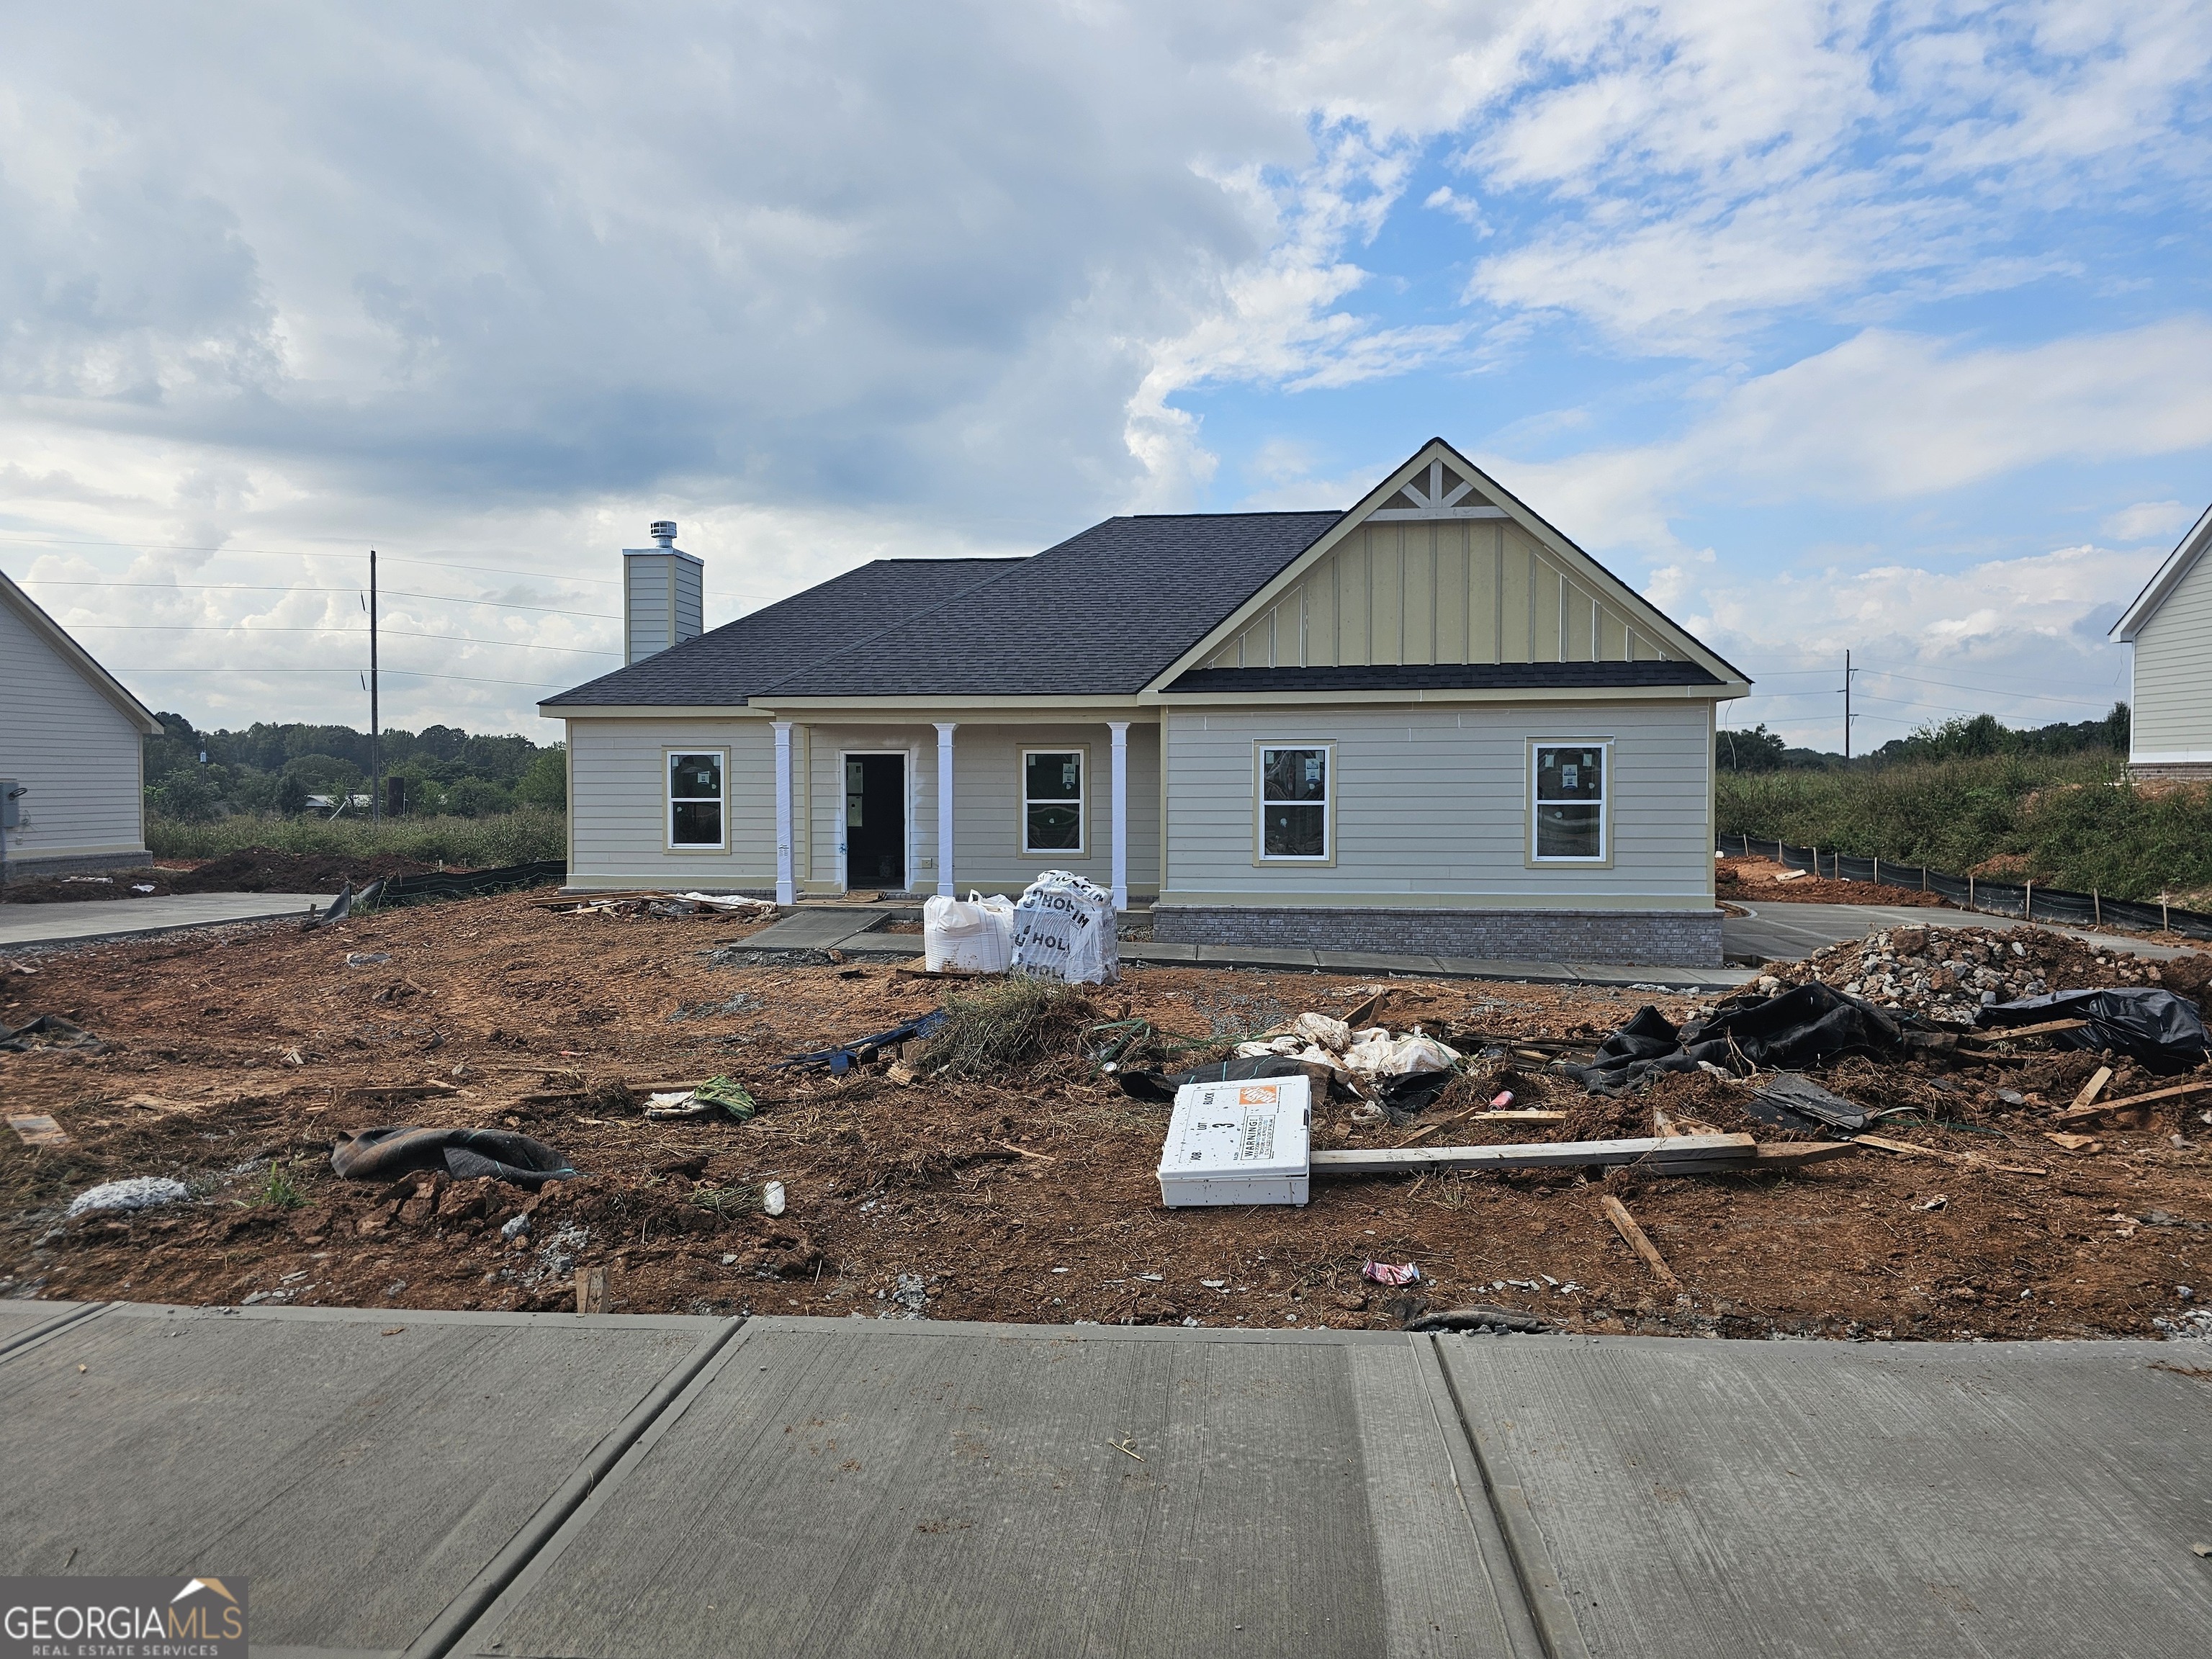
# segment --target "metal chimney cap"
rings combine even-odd
[[[678,526],[674,521],[659,520],[652,523],[649,527],[649,534],[660,547],[672,547],[678,532]]]

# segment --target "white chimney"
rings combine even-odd
[[[624,549],[625,661],[632,665],[703,632],[703,567],[702,560],[675,547],[676,523],[664,520],[653,522],[648,531],[656,545],[649,549]]]

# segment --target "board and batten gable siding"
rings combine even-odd
[[[2212,556],[2197,561],[2142,627],[2133,643],[2130,759],[2154,763],[2162,758],[2212,761]]]
[[[988,725],[963,721],[954,732],[954,884],[962,897],[971,889],[1017,895],[1045,868],[1065,868],[1103,887],[1110,885],[1112,860],[1111,740],[1105,724]],[[823,894],[844,891],[842,758],[848,753],[897,751],[908,756],[908,885],[933,892],[938,884],[937,734],[933,726],[821,725],[803,727],[809,742],[807,804],[812,857],[797,863],[805,891]],[[1020,755],[1024,749],[1085,749],[1090,774],[1085,785],[1086,837],[1084,855],[1027,854],[1021,850]],[[1158,884],[1158,728],[1133,722],[1129,733],[1127,874],[1132,892],[1150,894]]]
[[[1711,705],[1702,702],[1623,703],[1170,711],[1164,723],[1168,851],[1163,903],[1405,904],[1577,908],[1711,908],[1712,902]],[[1529,865],[1530,741],[1611,739],[1607,866]],[[1255,744],[1333,743],[1334,860],[1329,866],[1261,863],[1256,857]]]
[[[1364,523],[1204,661],[1203,667],[1327,666],[1662,659],[1667,653],[1618,606],[1607,602],[1516,525],[1502,520],[1443,520]]]
[[[19,803],[23,822],[6,836],[9,862],[58,859],[145,858],[142,732],[134,722],[7,605],[0,604],[0,776],[14,778],[29,792]]]
[[[639,887],[773,890],[776,880],[774,736],[765,720],[582,718],[568,720],[570,788],[568,886],[584,888]],[[664,756],[668,750],[727,750],[725,786],[727,848],[719,852],[671,852],[666,848],[667,782]]]

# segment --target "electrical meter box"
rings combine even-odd
[[[1177,1092],[1158,1171],[1163,1202],[1167,1207],[1257,1204],[1305,1205],[1309,1194],[1311,1080],[1304,1075],[1183,1085]]]

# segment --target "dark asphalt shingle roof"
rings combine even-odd
[[[933,611],[817,659],[775,684],[776,695],[795,696],[951,695],[1131,695],[1149,684],[1338,521],[1340,511],[1292,513],[1139,516],[1111,519],[1000,573]]]
[[[1132,695],[1150,683],[1338,522],[1341,512],[1133,516],[1111,519],[1037,556],[1017,560],[878,561],[546,702],[544,707],[735,704],[752,696],[842,696]]]
[[[736,705],[807,664],[988,580],[1023,560],[970,558],[884,560],[871,562],[641,661],[544,700],[544,706]]]
[[[1714,684],[1722,683],[1697,663],[1677,659],[1660,661],[1409,665],[1322,667],[1241,667],[1188,671],[1163,689],[1165,693],[1249,693],[1308,690],[1320,691],[1496,689],[1600,689]]]

